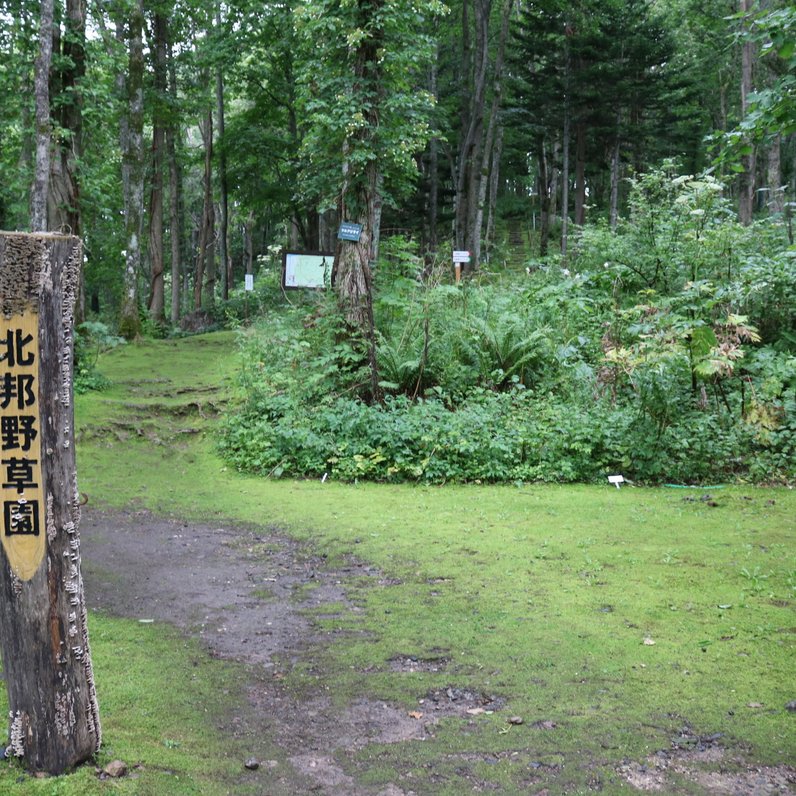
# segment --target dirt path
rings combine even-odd
[[[89,606],[122,617],[171,623],[192,637],[198,637],[214,655],[247,665],[246,693],[239,696],[234,714],[215,717],[220,732],[237,737],[248,755],[262,761],[259,770],[246,772],[241,759],[241,791],[272,796],[323,794],[330,796],[412,796],[435,793],[433,770],[424,783],[401,781],[378,787],[368,786],[347,772],[362,772],[366,766],[353,758],[367,745],[419,740],[432,735],[438,718],[460,715],[464,728],[468,712],[483,696],[462,692],[425,701],[423,722],[402,708],[362,697],[343,709],[333,704],[329,678],[316,668],[314,685],[297,696],[281,683],[284,672],[297,662],[311,659],[313,650],[334,641],[306,617],[327,607],[336,614],[342,605],[353,611],[360,610],[346,599],[346,581],[371,576],[375,588],[391,586],[375,569],[354,561],[336,571],[317,555],[273,529],[196,524],[158,517],[146,512],[115,513],[86,507],[81,525],[84,575]],[[758,768],[734,759],[715,739],[690,738],[657,753],[642,763],[627,762],[616,770],[629,786],[640,792],[784,796],[792,793],[796,772],[791,767]],[[471,792],[495,791],[495,783],[478,779],[467,770],[461,782]],[[399,670],[412,671],[417,661],[390,661]],[[551,790],[530,787],[527,793],[552,794]],[[689,784],[685,792],[674,784],[679,779]],[[490,707],[501,709],[497,700]]]
[[[321,681],[316,695],[301,703],[279,686],[280,670],[325,638],[305,617],[305,610],[345,601],[344,581],[347,577],[379,574],[365,565],[354,563],[338,572],[274,530],[196,524],[157,517],[147,512],[115,513],[86,507],[81,524],[84,578],[89,606],[121,617],[168,622],[203,641],[212,654],[250,665],[250,679],[241,714],[224,717],[221,729],[245,739],[252,756],[264,761],[259,770],[241,777],[262,794],[298,794],[305,793],[395,796],[412,794],[394,785],[375,790],[358,785],[336,762],[336,756],[351,754],[368,743],[395,742],[424,737],[426,727],[394,707],[362,699],[341,712],[334,709]],[[276,741],[282,759],[262,759],[268,748],[266,738]]]

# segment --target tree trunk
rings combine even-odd
[[[245,220],[243,234],[244,242],[245,273],[249,275],[253,274],[254,255],[253,246],[253,235],[254,215],[251,211]]]
[[[478,175],[478,186],[476,207],[472,229],[469,236],[472,248],[471,269],[477,269],[480,261],[481,243],[484,209],[486,199],[489,177],[489,170],[502,94],[502,79],[503,62],[511,12],[513,7],[513,0],[504,0],[500,33],[493,72],[493,91],[492,102],[482,154],[481,166]]]
[[[471,249],[475,216],[479,173],[478,157],[483,145],[483,122],[488,65],[489,61],[488,32],[492,0],[472,0],[474,13],[475,45],[471,100],[463,105],[463,121],[457,167],[455,210],[455,247],[461,249]],[[462,34],[469,43],[469,29]],[[464,0],[465,8],[470,0]],[[462,23],[466,22],[465,14]]]
[[[487,223],[485,237],[485,243],[488,252],[495,242],[495,230],[496,208],[499,185],[500,166],[502,154],[504,129],[502,125],[498,127],[495,143],[493,150],[492,161],[489,184],[489,193]]]
[[[374,264],[378,261],[381,230],[381,225],[383,205],[383,175],[378,171],[374,181],[375,185],[375,189],[370,211],[371,215],[371,239],[370,262]]]
[[[207,271],[215,264],[212,258],[214,223],[214,214],[212,194],[212,166],[213,124],[212,109],[208,104],[203,122],[200,126],[204,146],[203,207],[199,230],[199,241],[196,259],[194,286],[194,310],[200,310],[203,305],[203,294],[205,308],[212,306],[214,298],[215,275]]]
[[[63,37],[55,24],[53,39],[53,51],[58,53],[57,93],[55,78],[51,82],[51,95],[58,98],[57,103],[53,103],[52,117],[59,128],[59,134],[51,158],[50,189],[48,198],[50,226],[54,229],[67,232],[78,237],[82,236],[82,222],[79,171],[83,148],[82,109],[82,84],[85,73],[85,33],[86,13],[85,0],[66,0],[65,30]],[[76,318],[79,325],[85,317],[85,298],[82,268],[76,308]]]
[[[122,155],[122,181],[126,243],[125,268],[120,312],[119,331],[126,339],[134,339],[140,332],[137,280],[141,265],[144,204],[144,161],[143,130],[144,118],[143,95],[144,61],[142,36],[144,17],[141,0],[137,0],[128,17],[128,74],[121,73],[117,79],[117,85],[125,105],[120,124],[120,143]],[[124,17],[116,20],[118,39],[124,40]]]
[[[742,156],[741,161],[742,171],[740,177],[739,220],[742,225],[751,225],[753,215],[755,192],[755,176],[756,162],[754,148],[752,142],[748,140],[747,144],[749,151]],[[754,55],[754,46],[752,40],[746,39],[742,46],[741,83],[741,113],[742,119],[746,118],[749,108],[749,96],[752,92],[752,78]],[[740,0],[740,10],[743,15],[749,15],[753,5],[753,0]]]
[[[538,160],[538,191],[540,199],[540,236],[539,251],[540,257],[546,256],[548,252],[550,221],[550,214],[549,171],[546,150],[543,140],[539,145]]]
[[[438,218],[439,188],[439,164],[438,157],[439,141],[435,135],[429,142],[429,196],[428,219],[429,229],[428,250],[434,254],[437,249],[438,234],[437,230]],[[435,103],[438,99],[438,69],[439,47],[437,43],[431,67],[430,90]]]
[[[50,167],[51,124],[50,115],[49,74],[52,58],[53,0],[41,0],[40,9],[39,49],[35,64],[35,79],[34,83],[36,131],[35,160],[34,180],[31,192],[31,230],[36,231],[45,231],[49,228],[47,214]]]
[[[75,469],[72,370],[74,311],[83,252],[78,238],[56,235],[3,234],[0,239],[0,298],[4,311],[0,325],[5,392],[2,403],[4,471],[0,577],[0,640],[9,701],[11,753],[21,757],[28,771],[61,774],[91,757],[99,749],[101,733],[87,629],[87,615],[83,589],[78,528],[80,512]]]
[[[562,152],[562,170],[561,209],[562,218],[561,241],[561,250],[562,256],[566,256],[568,244],[569,204],[570,166],[569,160],[570,146],[570,111],[568,97],[565,99],[563,133]],[[567,60],[567,70],[569,65]]]
[[[549,191],[550,201],[549,214],[550,212],[551,223],[555,222],[558,211],[558,194],[560,179],[560,171],[557,166],[559,158],[561,144],[556,138],[553,142],[551,155],[549,181],[550,186]]]
[[[230,285],[232,281],[232,263],[229,251],[228,216],[228,190],[226,144],[225,139],[225,104],[223,71],[219,65],[216,75],[217,121],[217,128],[219,147],[220,241],[220,255],[222,282],[222,296],[224,300],[228,299]],[[221,9],[217,6],[216,17],[217,28],[221,27]]]
[[[333,281],[343,317],[356,343],[359,336],[365,345],[371,377],[371,396],[374,401],[380,401],[382,397],[376,357],[376,344],[372,294],[372,274],[370,260],[372,244],[371,215],[366,211],[358,216],[358,221],[362,226],[362,233],[359,241],[339,241],[333,269]]]
[[[51,81],[51,95],[58,98],[51,116],[61,130],[51,158],[51,169],[49,203],[50,209],[48,215],[53,228],[65,231],[79,237],[82,233],[78,166],[82,153],[82,90],[81,83],[85,73],[85,0],[67,0],[65,32],[62,37],[56,24],[53,37],[53,51],[57,53],[59,68]]]
[[[180,317],[180,306],[181,242],[182,238],[181,207],[181,183],[177,153],[177,138],[179,134],[179,123],[174,119],[170,119],[166,131],[166,142],[169,165],[170,239],[171,259],[171,324],[177,327]],[[176,70],[170,40],[167,47],[170,101],[176,109],[178,99],[176,79]]]
[[[585,177],[586,155],[586,128],[584,123],[578,123],[576,126],[576,168],[575,179],[576,183],[575,202],[575,222],[578,226],[582,226],[585,222],[586,206],[586,194]]]
[[[373,307],[373,293],[371,261],[377,239],[380,220],[379,198],[381,179],[377,162],[372,158],[363,166],[351,163],[350,150],[371,146],[379,121],[378,99],[361,97],[366,86],[371,86],[375,96],[379,94],[382,76],[382,29],[375,23],[389,0],[358,0],[360,29],[371,28],[372,33],[362,39],[357,48],[353,65],[354,89],[354,101],[360,103],[367,125],[343,143],[343,179],[339,203],[341,221],[351,220],[350,212],[362,228],[358,241],[339,241],[333,266],[332,279],[337,295],[338,304],[353,343],[364,347],[370,371],[372,400],[381,402],[383,395],[379,380]]]
[[[620,169],[620,113],[617,111],[616,122],[616,132],[614,144],[612,148],[610,174],[610,200],[609,221],[611,230],[616,230],[618,218],[618,205],[619,191]]]
[[[769,146],[767,168],[768,173],[767,178],[769,193],[769,213],[777,215],[783,215],[785,208],[785,202],[784,187],[782,183],[781,156],[781,135],[775,135]]]
[[[168,20],[161,11],[155,11],[153,22],[153,36],[152,47],[154,68],[153,72],[154,100],[152,145],[151,186],[149,212],[149,249],[151,273],[149,308],[150,316],[155,323],[165,325],[164,246],[163,221],[163,191],[164,151],[167,121],[166,108],[168,88],[167,55],[168,35]]]

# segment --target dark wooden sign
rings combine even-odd
[[[80,512],[75,470],[72,371],[74,312],[83,250],[79,238],[61,235],[0,233],[0,501],[3,507],[0,516],[0,644],[10,709],[10,752],[22,758],[27,769],[59,774],[90,758],[99,747],[101,734],[87,630],[86,611],[80,566],[79,519]]]
[[[347,241],[356,242],[360,240],[362,233],[362,225],[354,222],[342,222],[339,227],[338,232],[338,239]]]

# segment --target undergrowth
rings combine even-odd
[[[670,165],[633,181],[630,215],[615,232],[600,224],[583,230],[565,263],[555,259],[530,263],[526,274],[480,274],[455,287],[443,268],[426,266],[407,239],[388,241],[376,272],[375,309],[379,379],[387,400],[373,401],[367,357],[342,324],[333,297],[309,297],[291,307],[273,308],[241,338],[243,400],[224,424],[220,450],[238,469],[262,474],[424,482],[596,481],[615,471],[641,483],[721,481],[789,482],[796,477],[796,253],[776,220],[745,229],[736,223],[716,179],[677,176]]]
[[[722,481],[789,484],[796,480],[796,252],[781,219],[767,219],[741,228],[715,177],[680,175],[672,162],[631,180],[629,213],[614,230],[599,222],[573,233],[568,255],[528,261],[524,273],[482,270],[454,286],[446,262],[427,262],[414,241],[398,235],[383,241],[375,276],[374,301],[378,387],[386,399],[377,401],[362,343],[341,321],[334,296],[292,292],[289,302],[279,286],[275,263],[262,257],[255,291],[234,290],[229,301],[214,304],[212,322],[240,330],[240,400],[230,404],[220,435],[220,451],[236,469],[268,476],[324,477],[345,480],[445,482],[596,482],[615,472],[639,483],[701,484]],[[75,392],[110,390],[113,385],[97,367],[98,355],[123,342],[101,322],[82,323],[75,337]]]

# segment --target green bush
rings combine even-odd
[[[796,254],[775,219],[747,229],[736,224],[714,178],[677,177],[669,166],[632,181],[631,216],[614,233],[603,225],[584,229],[569,260],[541,261],[528,273],[475,276],[454,287],[443,264],[423,265],[411,240],[386,240],[376,275],[375,315],[383,404],[370,405],[367,363],[344,330],[333,295],[308,296],[292,307],[271,308],[242,338],[242,401],[225,425],[220,446],[237,468],[266,474],[392,481],[596,481],[613,472],[643,482],[709,483],[721,480],[791,481],[796,478]]]

